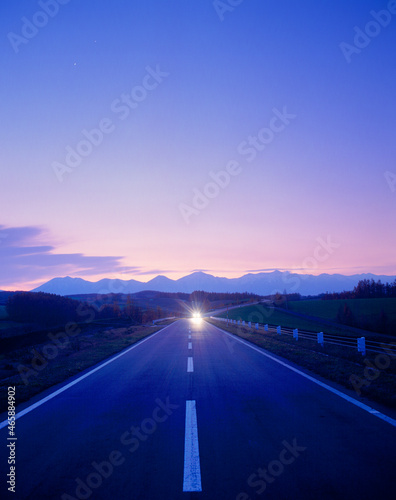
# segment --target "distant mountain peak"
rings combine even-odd
[[[174,282],[171,279],[163,275],[159,275],[146,282],[149,283],[155,283],[170,282]]]

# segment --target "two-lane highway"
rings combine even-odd
[[[16,494],[7,492],[7,427],[1,428],[1,458],[2,498],[63,499],[111,498],[172,500],[187,498],[248,500],[258,498],[351,499],[394,498],[394,484],[396,429],[392,424],[382,420],[313,382],[207,323],[196,324],[189,320],[180,320],[118,356],[112,361],[16,420]]]

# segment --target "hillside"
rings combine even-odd
[[[287,305],[288,309],[294,312],[345,324],[366,330],[396,335],[396,298],[372,298],[368,299],[347,299],[325,300],[312,300],[290,301]],[[343,318],[345,307],[351,314],[348,322],[348,317]]]

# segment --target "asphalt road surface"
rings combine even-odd
[[[321,386],[207,323],[194,324],[189,320],[180,320],[129,349],[92,373],[87,369],[84,378],[69,386],[70,381],[44,394],[49,395],[60,388],[58,394],[40,405],[40,398],[23,406],[29,410],[16,420],[15,439],[9,439],[7,426],[1,429],[1,498],[28,499],[140,499],[148,500],[205,499],[221,500],[276,499],[395,499],[396,443],[396,427]],[[7,462],[15,441],[15,493],[7,491],[10,467]]]

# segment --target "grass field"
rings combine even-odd
[[[326,321],[335,321],[340,305],[343,307],[345,302],[347,302],[356,318],[363,318],[362,321],[364,327],[364,317],[368,321],[372,321],[375,316],[380,314],[381,309],[385,311],[390,324],[395,324],[394,334],[396,337],[396,299],[390,298],[388,299],[362,299],[340,300],[306,300],[289,302],[288,305],[290,311],[318,318],[312,319],[290,315],[286,311],[263,304],[252,305],[230,310],[228,314],[229,319],[241,320],[278,325],[285,327],[294,328],[316,332],[323,331],[327,333],[357,337],[357,333],[352,330],[348,331],[348,327],[327,324]],[[368,332],[366,338],[375,339],[377,334]],[[220,313],[219,317],[227,317],[227,313]],[[323,323],[321,319],[325,320]]]
[[[2,305],[0,305],[0,320],[3,320],[8,318],[8,315],[6,311],[6,306]]]
[[[389,356],[385,350],[383,354],[367,352],[365,357],[353,349],[349,349],[336,345],[326,344],[322,347],[316,343],[309,340],[299,339],[297,343],[291,336],[283,335],[279,336],[275,333],[266,332],[262,329],[257,331],[246,326],[232,325],[213,319],[207,319],[220,328],[238,336],[317,374],[328,380],[335,382],[349,389],[356,390],[353,396],[365,402],[365,398],[385,405],[391,408],[396,408],[396,355]],[[379,360],[387,367],[378,369],[375,375],[371,372],[367,372],[367,367],[380,365]]]
[[[1,320],[0,323],[0,335],[2,339],[4,337],[3,332],[12,328],[18,327],[21,325],[19,324],[14,322],[3,320]],[[10,333],[6,332],[7,335]]]
[[[306,330],[315,332],[326,331],[324,332],[340,335],[348,335],[348,331],[343,328],[339,328],[336,326],[330,326],[321,322],[320,320],[317,321],[293,316],[279,309],[275,309],[267,305],[259,304],[252,305],[230,310],[228,314],[229,319],[242,320],[262,323],[266,323],[291,328],[298,328],[301,330]],[[222,313],[218,315],[225,318],[227,317],[227,313]],[[356,333],[350,333],[352,336],[357,337]],[[369,338],[370,334],[366,337]]]
[[[350,299],[328,300],[312,300],[292,301],[287,304],[291,311],[299,313],[326,319],[332,321],[336,321],[339,308],[343,308],[346,303],[362,327],[372,325],[377,321],[382,311],[386,314],[388,323],[396,336],[396,298],[375,298],[371,299]]]
[[[357,316],[361,316],[377,314],[378,315],[382,310],[391,318],[396,322],[396,298],[376,298],[372,299],[348,299],[326,300],[308,300],[292,301],[287,304],[290,310],[304,314],[315,316],[331,320],[335,320],[340,306],[343,306],[346,302],[356,317]]]

